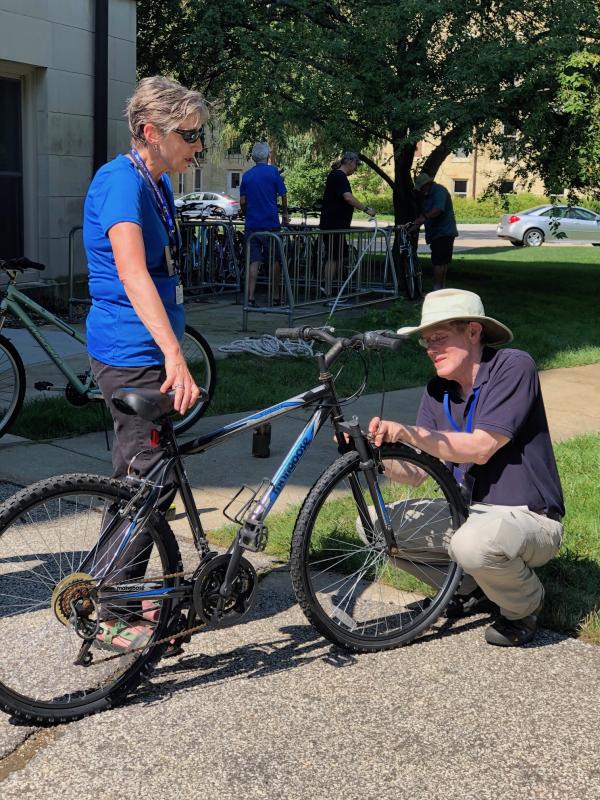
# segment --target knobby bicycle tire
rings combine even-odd
[[[20,412],[24,401],[26,385],[26,376],[23,362],[18,352],[10,340],[0,334],[0,437],[8,431]]]
[[[409,239],[407,249],[402,253],[403,269],[403,276],[405,289],[408,299],[413,300],[422,296],[422,274],[417,255]]]
[[[4,566],[0,576],[0,708],[31,724],[46,724],[74,720],[106,709],[120,702],[143,678],[148,677],[167,645],[151,645],[167,635],[173,623],[170,598],[134,608],[131,603],[102,605],[102,586],[134,581],[136,585],[148,578],[159,588],[176,585],[178,579],[165,576],[181,571],[181,559],[175,538],[165,520],[153,515],[144,529],[150,537],[148,560],[132,554],[131,539],[116,565],[109,572],[106,559],[95,546],[102,524],[115,513],[119,505],[131,499],[133,489],[124,482],[96,475],[74,474],[44,480],[22,490],[6,502],[0,512],[0,561]],[[109,657],[117,652],[113,646],[94,637],[91,650],[94,657],[89,667],[74,664],[83,641],[76,633],[69,615],[70,603],[80,599],[93,582],[98,587],[100,607],[95,606],[91,619],[121,619],[125,626],[141,626],[141,645],[150,645],[115,659]],[[85,573],[81,571],[85,555],[91,553],[93,562]],[[125,520],[115,535],[123,536],[129,520]],[[126,570],[137,568],[137,574],[127,574]]]
[[[198,385],[205,389],[206,395],[187,411],[183,416],[177,415],[174,419],[173,425],[176,434],[179,435],[186,431],[200,419],[208,408],[213,397],[217,382],[215,357],[207,341],[193,326],[186,325],[182,345],[182,350],[188,366]]]
[[[346,454],[334,462],[315,483],[302,506],[293,532],[291,550],[291,579],[298,601],[307,618],[321,634],[344,649],[359,652],[372,652],[394,648],[408,643],[432,626],[443,611],[460,584],[462,570],[446,556],[433,556],[426,543],[433,533],[446,541],[464,520],[465,511],[458,487],[452,475],[440,461],[403,445],[386,445],[381,450],[382,462],[391,470],[402,468],[426,476],[419,486],[408,486],[380,475],[378,483],[396,530],[396,539],[402,559],[389,557],[381,545],[382,539],[356,451]],[[363,500],[362,506],[372,523],[364,523],[352,487],[353,482]]]

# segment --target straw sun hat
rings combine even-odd
[[[478,295],[470,291],[455,289],[444,289],[428,293],[423,302],[420,326],[399,328],[397,332],[401,335],[419,334],[426,329],[444,323],[454,321],[475,321],[481,324],[485,333],[485,343],[491,346],[498,346],[512,341],[513,335],[510,329],[498,321],[486,315],[481,299]]]

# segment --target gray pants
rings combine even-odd
[[[112,449],[113,477],[125,477],[129,470],[141,475],[146,474],[160,458],[163,453],[150,445],[150,432],[156,426],[136,415],[128,415],[118,410],[111,401],[111,397],[115,390],[125,387],[130,387],[159,390],[165,378],[164,367],[160,365],[128,368],[110,366],[90,357],[92,371],[112,416],[114,424],[114,439]]]
[[[136,415],[128,415],[118,410],[111,401],[112,394],[117,388],[130,387],[159,390],[166,375],[162,365],[128,368],[111,366],[90,358],[93,373],[114,421],[114,437],[112,451],[113,477],[125,477],[130,471],[139,475],[147,474],[163,455],[161,450],[150,445],[150,433],[156,426]],[[109,564],[114,579],[127,580],[143,576],[152,550],[152,541],[149,535],[143,531],[136,533],[118,563],[112,563],[127,526],[125,522],[98,553],[95,568],[98,575]],[[160,510],[168,508],[176,492],[171,491],[162,496],[159,505]],[[102,525],[103,529],[111,521],[106,512]]]
[[[478,504],[471,506],[468,520],[453,533],[449,525],[447,505],[443,500],[428,501],[412,500],[391,504],[389,509],[400,555],[394,559],[399,568],[403,569],[437,589],[443,581],[449,559],[457,562],[466,574],[460,589],[460,594],[467,594],[478,585],[489,599],[498,605],[503,616],[509,619],[519,619],[533,613],[542,603],[544,592],[542,585],[532,568],[542,566],[555,556],[559,549],[563,531],[562,523],[535,513],[525,507],[501,506]],[[362,539],[367,540],[361,524],[357,521],[357,530]],[[374,520],[374,510],[370,509]]]

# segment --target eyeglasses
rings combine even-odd
[[[197,129],[174,129],[174,132],[178,134],[182,137],[185,142],[189,144],[194,143],[201,139],[204,135],[204,128],[203,126]]]
[[[419,338],[419,344],[426,349],[434,347],[444,347],[452,334],[449,332],[439,332],[431,335],[431,336]]]

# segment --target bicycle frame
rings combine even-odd
[[[374,507],[388,546],[393,545],[391,521],[377,483],[368,470],[375,469],[357,421],[347,425],[344,421],[331,376],[317,387],[263,410],[247,416],[180,446],[171,438],[171,447],[175,445],[173,454],[169,454],[157,464],[142,482],[142,489],[148,486],[152,489],[124,534],[117,552],[103,573],[108,573],[137,530],[142,527],[155,507],[159,497],[179,489],[197,549],[202,558],[209,550],[181,458],[203,452],[231,437],[296,410],[316,403],[317,407],[291,447],[263,493],[257,501],[255,493],[244,510],[256,500],[246,519],[239,520],[240,528],[228,551],[232,555],[221,592],[225,596],[234,577],[243,551],[247,549],[255,551],[262,549],[266,541],[265,520],[282,491],[328,417],[332,418],[339,446],[348,451],[355,448],[346,442],[343,434],[349,432],[354,438],[355,447],[359,452]],[[190,587],[170,587],[129,592],[123,591],[113,594],[103,591],[102,600],[107,603],[118,601],[162,598],[185,595]],[[371,527],[372,521],[361,488],[355,478],[351,477],[350,484],[357,506],[358,513],[364,525]],[[113,520],[100,537],[98,547],[108,541],[122,520],[124,513],[119,521]],[[89,553],[79,569],[85,572],[93,562],[93,553]],[[168,471],[172,471],[174,479],[163,484],[162,479]]]
[[[3,326],[6,313],[9,311],[19,319],[42,348],[79,393],[86,396],[101,399],[100,390],[91,390],[92,380],[91,371],[84,383],[73,370],[60,356],[44,336],[23,306],[38,314],[48,322],[78,341],[85,347],[85,337],[66,323],[17,289],[14,285],[9,283],[5,290],[5,295],[0,304],[0,331]]]

